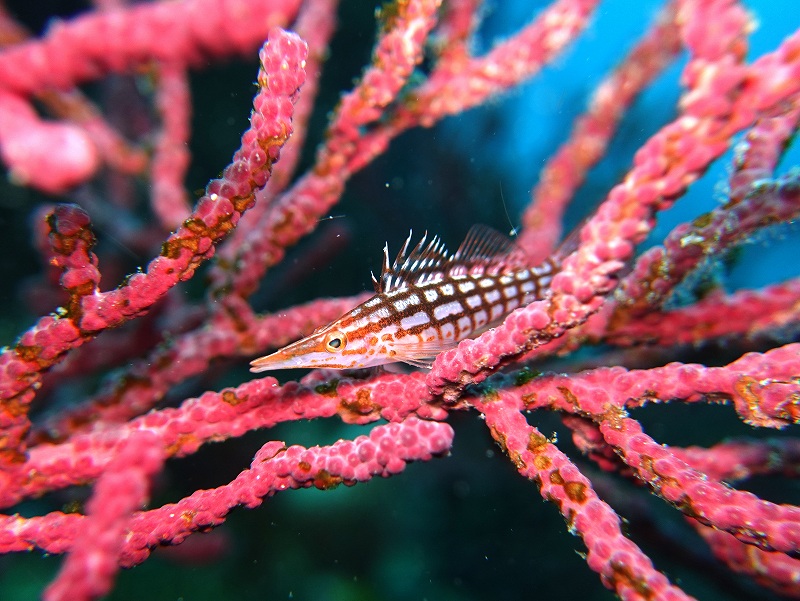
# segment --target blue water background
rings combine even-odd
[[[159,550],[145,564],[121,574],[111,600],[279,599],[480,601],[497,599],[604,600],[613,598],[580,556],[584,548],[552,505],[542,502],[535,485],[520,478],[473,413],[451,417],[457,436],[452,456],[412,466],[400,476],[330,491],[296,491],[269,499],[257,510],[236,510],[219,530],[227,542],[224,552],[207,563],[180,561]],[[272,311],[320,296],[352,294],[370,288],[369,271],[379,269],[384,241],[397,250],[410,229],[441,234],[453,249],[473,223],[484,222],[506,232],[516,227],[543,165],[561,144],[595,88],[654,19],[660,2],[618,0],[606,3],[581,38],[532,81],[479,108],[449,119],[430,130],[414,130],[394,142],[388,153],[350,181],[343,199],[317,231],[292,251],[255,297],[258,310]],[[692,594],[703,600],[774,600],[778,598],[720,569],[679,514],[637,486],[603,474],[575,452],[568,433],[555,416],[534,414],[529,418],[545,435],[553,436],[628,520],[625,527],[660,568]],[[198,190],[228,162],[246,123],[256,70],[252,63],[230,63],[193,75],[195,98],[192,147],[194,161],[187,186]],[[246,468],[258,447],[271,438],[304,445],[323,444],[369,431],[328,420],[251,433],[241,439],[207,446],[191,458],[171,461],[155,492],[154,505],[173,501],[199,488],[222,485]],[[653,83],[627,114],[606,158],[593,170],[567,215],[567,230],[579,222],[626,173],[636,148],[675,116],[683,58]],[[328,113],[368,59],[375,31],[373,6],[352,0],[342,6],[340,31],[332,48],[304,163],[309,165]],[[797,275],[800,240],[796,226],[785,226],[749,239],[729,268],[717,263],[706,266],[729,290],[757,286]],[[741,424],[728,406],[686,407],[678,405],[635,413],[660,443],[710,445],[725,435],[760,434]],[[697,217],[726,201],[725,182],[731,168],[731,154],[719,160],[659,222],[645,246],[656,243],[677,223]],[[0,559],[0,599],[35,600],[61,560],[34,553]],[[22,267],[34,274],[40,269],[30,248],[27,212],[43,199],[24,196],[11,188],[0,205],[5,226],[19,235],[0,242],[20,260],[2,268],[5,281],[22,281]],[[760,0],[747,3],[760,25],[751,38],[751,55],[759,56],[800,25],[800,15],[793,0]],[[487,4],[475,46],[481,52],[515,32],[547,2],[495,1]],[[0,321],[5,343],[33,321],[15,295],[15,286],[6,286],[4,300],[9,307]],[[757,481],[751,486],[772,501],[798,503],[800,492],[793,481]],[[86,490],[51,496],[17,508],[24,513],[46,511],[86,497]],[[242,364],[213,375],[215,389],[251,378]],[[301,274],[292,268],[321,249],[322,258]],[[799,149],[792,148],[779,168],[779,173],[800,162]],[[328,229],[342,244],[318,248]],[[174,394],[188,396],[202,392],[189,383]],[[714,360],[689,348],[684,360]]]

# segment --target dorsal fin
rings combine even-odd
[[[388,292],[402,288],[410,284],[421,284],[446,272],[446,265],[452,260],[440,238],[435,235],[427,245],[427,231],[419,242],[409,254],[408,251],[413,235],[411,231],[392,265],[389,264],[388,245],[384,247],[384,261],[380,281],[376,283],[377,292]]]
[[[420,285],[435,279],[440,279],[449,275],[468,273],[476,269],[486,270],[491,269],[502,270],[505,265],[516,262],[513,242],[504,235],[485,225],[475,225],[469,231],[456,253],[450,255],[439,237],[435,236],[426,244],[427,232],[409,254],[408,251],[412,238],[411,232],[392,265],[389,264],[388,245],[384,247],[384,260],[380,281],[373,276],[376,292],[384,293],[403,288],[409,285]]]
[[[471,227],[461,245],[453,256],[454,260],[466,262],[486,261],[493,262],[511,255],[514,250],[513,241],[503,234],[486,225],[478,224]]]

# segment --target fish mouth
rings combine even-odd
[[[272,370],[302,368],[315,368],[317,363],[309,358],[314,354],[319,353],[322,348],[318,337],[308,339],[302,339],[271,354],[256,359],[250,362],[250,372],[257,373]]]
[[[286,359],[280,356],[280,351],[266,356],[258,358],[250,362],[250,371],[253,373],[257,373],[281,368],[281,364],[285,363]]]
[[[303,357],[298,355],[294,352],[287,352],[288,349],[282,349],[269,355],[258,358],[250,362],[250,372],[256,373],[273,370],[307,367],[307,364],[303,362]]]

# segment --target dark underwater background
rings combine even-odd
[[[120,573],[110,599],[156,601],[298,599],[362,601],[471,601],[501,599],[601,600],[614,599],[580,556],[584,549],[553,505],[543,502],[535,486],[517,475],[475,412],[452,413],[449,421],[457,431],[452,456],[410,466],[400,475],[348,488],[291,491],[266,500],[257,510],[235,510],[223,526],[207,534],[196,534],[180,547],[156,550],[144,564]],[[432,129],[413,130],[394,142],[389,151],[349,182],[344,197],[317,231],[296,247],[255,296],[258,311],[273,311],[321,296],[343,296],[371,289],[370,270],[379,271],[384,241],[396,251],[410,230],[440,234],[453,250],[473,223],[485,223],[507,233],[516,227],[544,162],[557,150],[594,89],[655,18],[660,2],[618,0],[605,3],[581,38],[531,82],[479,108],[449,119]],[[534,413],[528,419],[548,436],[552,435],[626,521],[626,531],[672,580],[698,599],[755,601],[779,598],[719,566],[700,539],[677,512],[639,486],[598,469],[574,450],[569,433],[554,414]],[[251,60],[218,62],[192,74],[193,102],[192,166],[186,182],[189,190],[200,190],[227,165],[247,124],[257,67],[255,51]],[[152,506],[174,501],[198,489],[223,485],[247,468],[256,450],[269,439],[304,445],[326,444],[370,431],[331,420],[286,425],[205,447],[189,458],[170,460],[154,486]],[[9,344],[39,316],[30,313],[22,295],[25,282],[42,271],[31,242],[30,213],[43,202],[60,201],[4,182],[0,186],[0,283],[0,344]],[[567,229],[575,226],[624,175],[637,148],[675,115],[683,57],[660,77],[629,110],[604,160],[590,174],[567,216]],[[329,112],[368,62],[376,32],[374,2],[343,0],[302,167],[310,166]],[[763,233],[705,270],[729,289],[756,287],[798,275],[798,227],[782,226]],[[728,436],[786,436],[797,432],[758,432],[740,422],[730,406],[673,404],[636,410],[648,433],[661,443],[710,445]],[[0,600],[37,599],[62,560],[36,551],[0,558]],[[657,243],[676,223],[692,219],[725,201],[726,176],[731,170],[731,153],[719,162],[660,220],[647,245]],[[761,0],[746,3],[760,25],[751,38],[752,57],[773,49],[781,39],[800,26],[800,13],[794,0]],[[474,45],[482,53],[529,22],[546,2],[487,1]],[[40,32],[55,16],[65,18],[87,9],[83,2],[10,2],[8,7],[33,29]],[[169,403],[251,378],[244,361],[183,385],[166,399]],[[775,502],[800,502],[797,480],[776,477],[755,479],[739,485]],[[648,351],[630,352],[608,359],[608,349],[589,349],[578,356],[543,367],[565,371],[603,361],[648,364]],[[751,347],[724,344],[674,351],[668,359],[724,364]],[[27,516],[72,506],[85,500],[88,488],[55,493],[12,509]],[[202,272],[179,293],[202,299]],[[779,166],[779,173],[800,162],[796,147]],[[78,401],[93,389],[60,390]],[[130,257],[131,271],[156,255]],[[99,244],[115,244],[98,231]],[[101,83],[92,83],[85,91],[95,94]]]

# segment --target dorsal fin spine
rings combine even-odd
[[[413,232],[409,234],[395,260],[390,267],[388,256],[388,246],[384,248],[384,260],[383,269],[379,282],[380,292],[385,293],[400,289],[410,284],[419,285],[448,276],[479,272],[486,270],[503,271],[507,265],[518,262],[513,260],[515,252],[513,242],[502,234],[484,225],[476,225],[471,228],[457,251],[452,254],[448,253],[444,244],[439,236],[434,236],[428,243],[427,231],[409,253]]]

